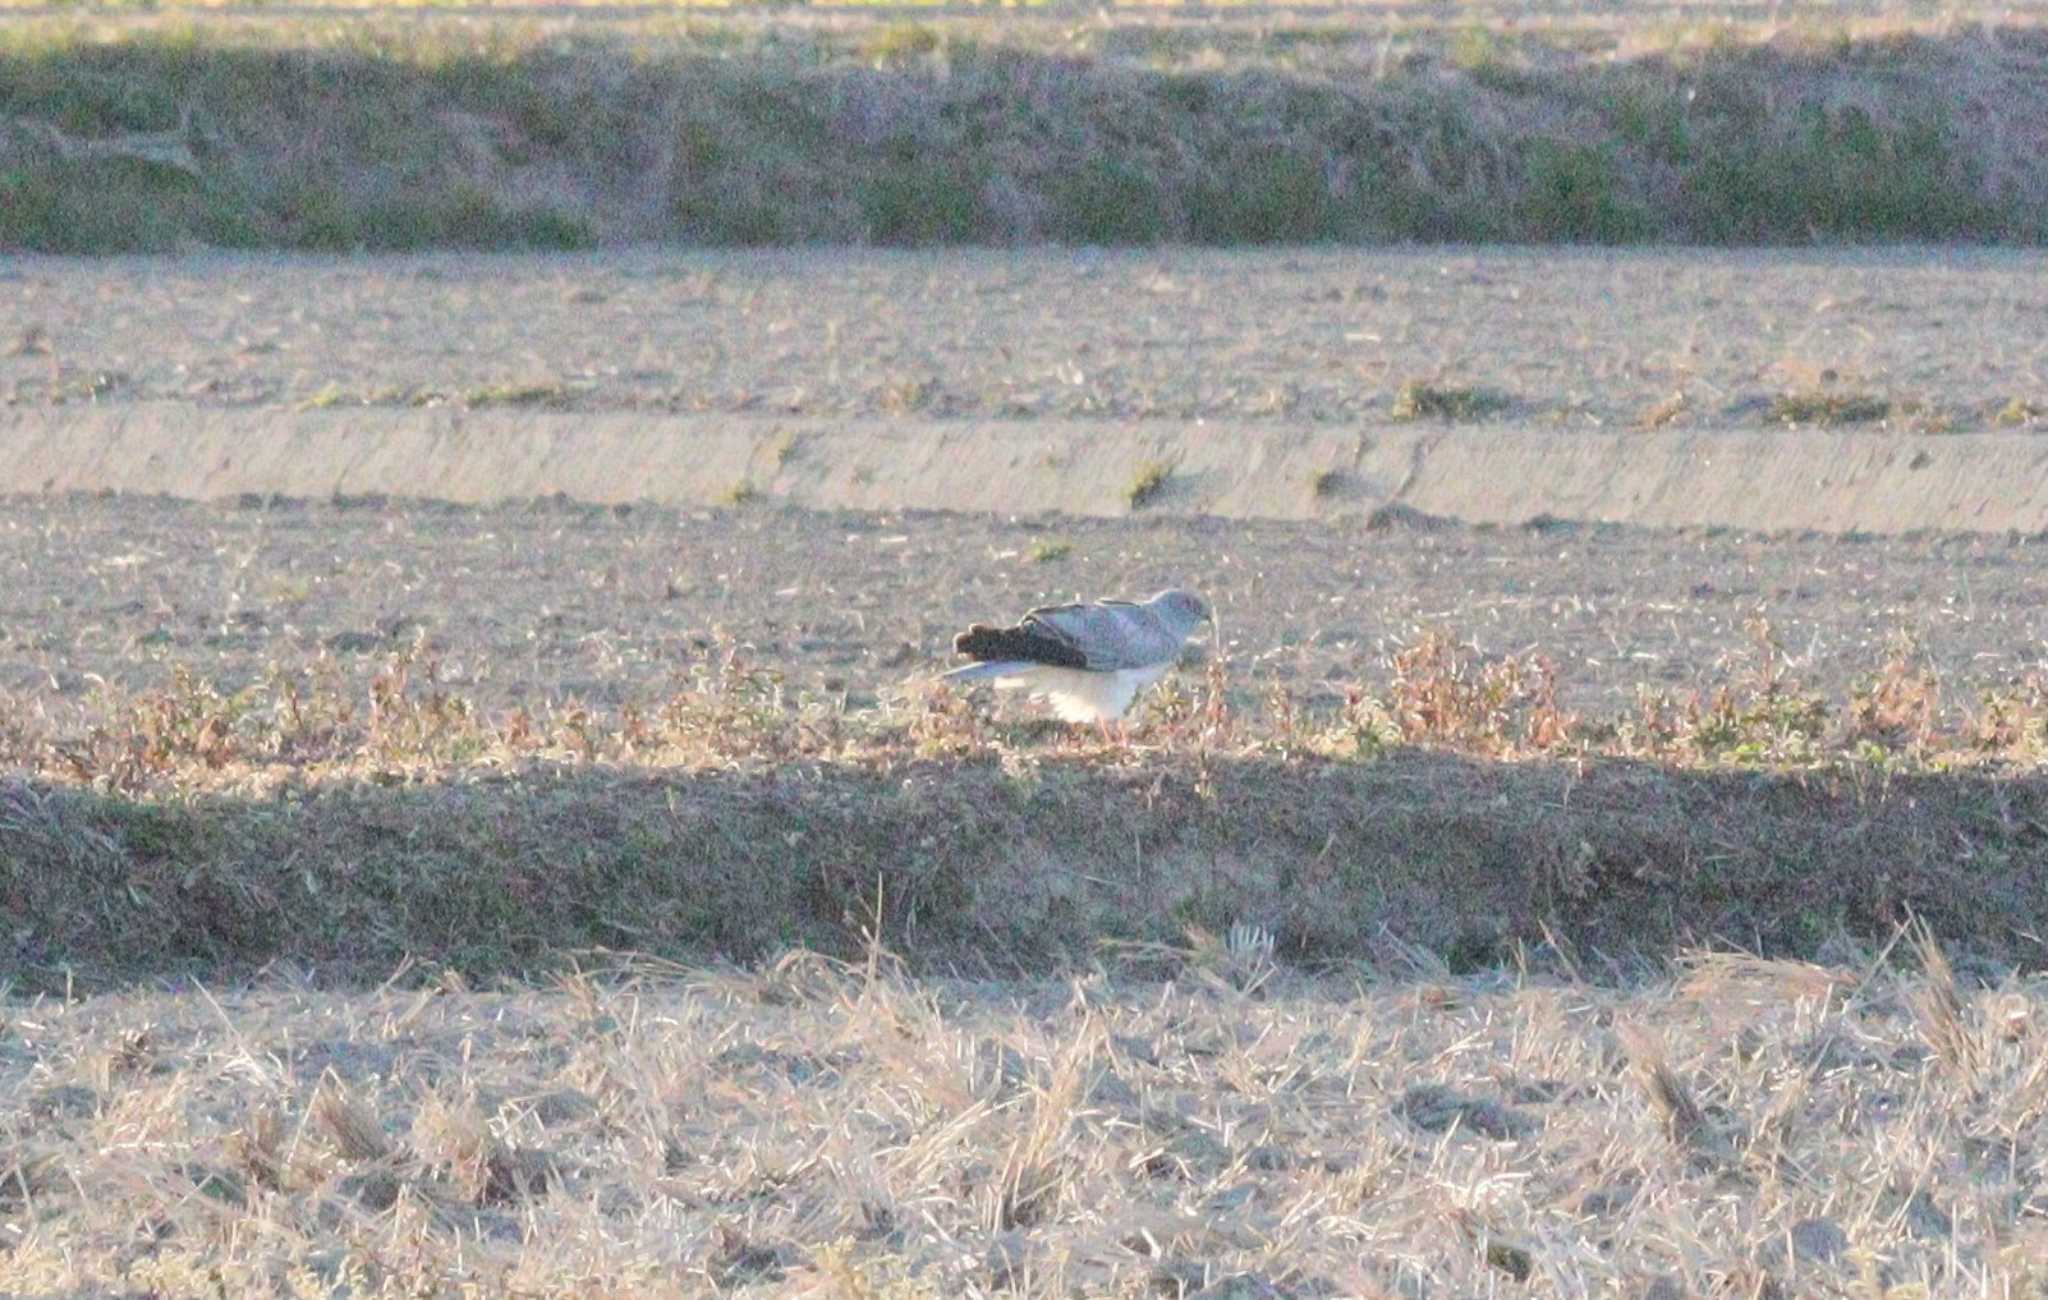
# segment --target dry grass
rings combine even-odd
[[[393,643],[358,699],[336,663],[324,655],[298,670],[275,665],[265,677],[230,695],[175,663],[165,688],[133,694],[104,690],[81,709],[59,716],[39,697],[0,696],[0,762],[23,773],[137,797],[374,774],[390,767],[425,776],[438,769],[501,768],[529,760],[653,768],[756,768],[792,760],[871,763],[939,757],[995,761],[1014,748],[1081,753],[1028,719],[981,716],[963,696],[928,682],[886,692],[873,709],[850,711],[838,697],[786,691],[780,673],[726,638],[702,644],[668,696],[609,713],[566,699],[491,715],[443,682],[440,656],[421,633]],[[2048,684],[2037,673],[1971,701],[1949,700],[1917,642],[1901,635],[1839,701],[1805,687],[1767,619],[1748,622],[1749,645],[1725,658],[1721,684],[1681,692],[1641,690],[1631,711],[1590,719],[1559,708],[1560,668],[1542,653],[1484,653],[1441,628],[1427,629],[1386,653],[1384,687],[1347,684],[1340,701],[1312,706],[1275,683],[1257,700],[1239,694],[1222,662],[1210,660],[1201,676],[1172,679],[1139,706],[1155,753],[1276,754],[1370,759],[1402,744],[1506,762],[1547,758],[1630,760],[1666,766],[1833,772],[1877,762],[1898,770],[1951,771],[1983,765],[2029,771],[2048,757]],[[1030,557],[1043,564],[1072,554],[1067,539],[1040,539]]]
[[[913,981],[881,951],[847,965],[804,953],[754,970],[609,963],[540,988],[483,990],[406,971],[368,993],[328,993],[275,976],[246,990],[16,1002],[0,1035],[5,1278],[19,1294],[1064,1296],[1490,1294],[1517,1280],[1545,1294],[2034,1296],[2047,1282],[2048,989],[2036,980],[1957,981],[1923,937],[1921,976],[1853,951],[1835,968],[1702,952],[1673,981],[1619,989],[1581,983],[1565,969],[1456,978],[1392,954],[1339,980],[1315,981],[1199,934],[1062,984]]]

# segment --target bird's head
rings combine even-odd
[[[1183,630],[1183,635],[1203,622],[1212,620],[1212,613],[1207,603],[1198,595],[1190,591],[1179,589],[1168,589],[1154,596],[1150,602],[1162,617]]]

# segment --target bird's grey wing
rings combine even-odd
[[[1090,670],[1101,671],[1149,667],[1172,661],[1179,655],[1180,643],[1147,607],[1124,601],[1101,601],[1091,603],[1039,608],[1027,614],[1026,621],[1045,629],[1079,651]]]

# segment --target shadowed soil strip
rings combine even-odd
[[[1584,951],[1663,958],[1677,946],[1716,940],[1779,955],[1809,955],[1837,932],[1880,938],[1911,911],[1973,955],[2035,965],[2048,921],[2048,781],[2035,774],[1795,775],[1677,770],[1624,761],[1494,763],[1406,749],[1366,764],[1292,756],[1156,755],[1120,768],[1071,759],[908,763],[883,772],[824,761],[751,774],[543,768],[444,784],[346,783],[244,798],[219,793],[143,802],[15,780],[0,788],[0,878],[23,978],[43,982],[193,966],[234,968],[282,958],[358,974],[382,973],[407,955],[479,972],[552,966],[562,949],[602,945],[690,960],[760,955],[796,942],[840,954],[856,949],[880,889],[883,934],[917,966],[1000,973],[1082,961],[1102,939],[1177,939],[1188,925],[1266,924],[1293,959],[1362,958],[1405,943],[1440,954],[1454,969],[1497,961],[1550,932]]]

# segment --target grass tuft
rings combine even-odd
[[[1642,411],[1635,420],[1636,427],[1643,429],[1657,429],[1669,427],[1685,419],[1692,408],[1692,397],[1684,390],[1678,390]]]
[[[1452,422],[1478,422],[1512,409],[1513,399],[1498,390],[1482,387],[1443,386],[1422,381],[1410,381],[1398,391],[1390,409],[1391,418],[1402,421],[1437,419]]]
[[[1890,418],[1893,404],[1884,399],[1864,393],[1840,393],[1823,390],[1809,390],[1779,395],[1770,405],[1769,416],[1772,421],[1789,425],[1817,425],[1826,427],[1880,422]]]
[[[2020,427],[2034,424],[2048,418],[2048,405],[2014,396],[1995,412],[1992,418],[1994,424],[2003,427]]]
[[[338,384],[330,382],[298,403],[298,410],[311,410],[326,409],[345,404],[352,400],[351,395]]]
[[[1154,460],[1143,463],[1124,490],[1123,496],[1132,511],[1140,510],[1158,498],[1168,485],[1173,472],[1173,465],[1164,461]]]
[[[934,27],[915,21],[892,21],[862,40],[861,51],[865,57],[879,66],[886,66],[931,54],[941,47],[941,39]]]
[[[489,407],[494,406],[562,408],[573,399],[573,390],[566,384],[556,381],[512,382],[483,385],[466,392],[464,401],[471,407]]]
[[[1650,237],[1655,225],[1647,206],[1624,196],[1625,180],[1614,148],[1563,141],[1541,140],[1532,143],[1527,160],[1527,187],[1517,209],[1521,224],[1532,237],[1546,242],[1616,244],[1640,242]]]

